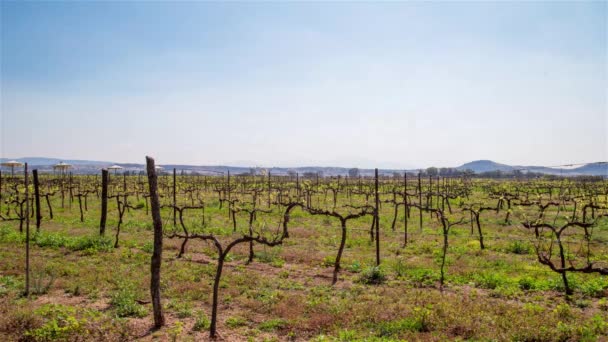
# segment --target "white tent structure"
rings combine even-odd
[[[56,171],[59,170],[60,174],[63,175],[64,175],[67,170],[73,167],[71,166],[73,165],[65,163],[62,161],[57,164],[53,165],[53,169]]]
[[[13,160],[11,161],[9,161],[1,163],[2,166],[10,167],[11,169],[11,175],[14,176],[14,168],[17,166],[22,166],[23,164],[23,163]]]
[[[113,165],[109,167],[108,166],[108,170],[114,170],[115,175],[118,169],[119,170],[124,168],[120,166],[115,164],[116,165]]]

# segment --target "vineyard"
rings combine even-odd
[[[149,158],[146,172],[128,175],[102,170],[98,175],[44,174],[27,170],[0,175],[0,340],[46,341],[51,340],[150,340],[303,341],[498,340],[531,341],[604,340],[608,338],[608,181],[600,179],[552,178],[495,180],[466,177],[438,177],[412,173],[366,177],[277,176],[270,174],[183,175],[178,169],[160,173]]]

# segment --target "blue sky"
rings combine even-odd
[[[255,164],[267,166],[328,165],[370,167],[398,167],[455,166],[474,159],[492,159],[503,163],[545,165],[608,160],[607,57],[607,7],[605,2],[552,3],[548,2],[453,3],[429,2],[389,3],[307,3],[1,2],[1,81],[0,156],[5,157],[41,156],[143,163],[144,155],[153,155],[162,163],[219,164]]]

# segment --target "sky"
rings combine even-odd
[[[608,160],[608,99],[607,2],[339,2],[333,3],[221,2],[1,2],[0,7],[0,157],[49,157],[143,163],[147,154],[161,163],[281,166],[330,166],[400,168],[459,165],[479,158],[517,165],[556,165]]]

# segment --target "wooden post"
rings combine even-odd
[[[60,177],[61,183],[61,207],[64,208],[65,196],[65,178],[63,172],[64,171],[60,171],[62,172]]]
[[[30,270],[30,242],[29,219],[29,210],[30,206],[29,201],[29,184],[28,169],[28,165],[29,164],[25,163],[24,171],[25,181],[25,190],[26,212],[25,214],[26,218],[26,262],[25,287],[25,291],[24,293],[27,298],[29,296]]]
[[[2,172],[0,169],[0,211],[1,213],[2,203]]]
[[[407,171],[404,171],[404,247],[407,245],[408,241],[408,214],[407,193]]]
[[[38,172],[38,171],[39,170],[35,169],[34,168],[33,173],[34,188],[35,194],[35,201],[36,223],[36,227],[38,233],[40,229],[41,218],[40,203],[39,183]]]
[[[228,215],[229,219],[232,217],[235,228],[235,232],[236,230],[236,221],[234,215],[234,214],[232,211],[231,197],[230,178],[230,172],[228,168],[227,173],[227,188],[228,208]]]
[[[124,171],[123,174],[123,193],[125,197],[125,202],[126,204],[127,190],[127,171]]]
[[[437,196],[436,201],[436,209],[439,209],[439,205],[440,205],[439,201],[441,197],[440,196],[440,178],[438,175],[436,185]]]
[[[176,208],[175,210],[176,202],[176,168],[173,168],[173,225],[176,226]]]
[[[268,174],[268,206],[270,209],[271,203],[271,174],[269,169]]]
[[[317,195],[317,205],[318,207],[319,203],[320,200],[318,192],[319,188],[319,173],[317,170],[316,177],[316,183],[315,192]]]
[[[73,189],[72,176],[72,172],[69,172],[68,182],[69,190],[69,207],[71,210],[73,199]]]
[[[432,208],[433,206],[432,186],[432,177],[429,173],[429,184],[428,189],[427,204],[428,208]],[[433,212],[432,214],[432,211],[429,211],[429,215],[432,219]]]
[[[230,177],[230,172],[228,168],[227,173],[227,196],[229,203],[231,199],[231,194]]]
[[[102,169],[102,185],[101,204],[101,208],[100,231],[100,235],[104,237],[106,225],[107,211],[108,186],[109,173],[107,169]]]
[[[158,196],[157,183],[157,178],[154,159],[150,157],[146,157],[147,171],[150,195],[151,209],[154,228],[154,236],[153,253],[151,259],[151,281],[150,288],[153,306],[154,326],[157,329],[163,326],[165,322],[162,310],[160,294],[160,272],[162,260],[163,229],[160,212],[160,204]]]
[[[375,211],[374,216],[375,214],[376,234],[376,265],[379,266],[380,264],[380,247],[379,224],[379,203],[378,180],[378,170],[376,167],[375,172]]]
[[[419,207],[420,205],[419,212],[419,228],[421,234],[423,229],[422,222],[423,221],[422,214],[422,195],[421,178],[421,174],[419,171],[418,176],[418,182],[419,202]]]

